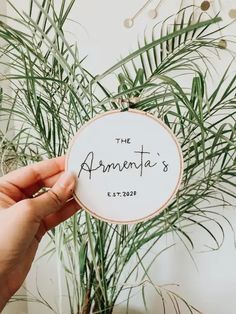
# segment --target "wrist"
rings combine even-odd
[[[1,275],[0,277],[0,313],[1,313],[11,296],[8,294],[8,290],[6,286],[6,283],[3,277]]]
[[[3,296],[2,295],[0,291],[0,313],[2,313],[2,311],[7,303],[8,301],[8,299]]]

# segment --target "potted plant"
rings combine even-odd
[[[22,13],[12,5],[17,17],[8,17],[9,20],[14,19],[15,27],[1,21],[0,26],[0,37],[4,40],[4,44],[0,49],[2,63],[9,68],[9,73],[1,75],[1,80],[7,80],[12,88],[10,93],[2,92],[0,112],[2,118],[10,122],[14,121],[14,137],[8,139],[9,123],[4,131],[3,152],[2,164],[9,154],[19,166],[43,159],[61,155],[66,153],[71,138],[82,125],[97,114],[113,109],[123,108],[123,100],[132,99],[131,107],[148,112],[162,119],[178,138],[184,157],[184,174],[181,187],[172,203],[158,216],[148,221],[129,226],[109,224],[98,220],[81,210],[78,214],[50,233],[51,241],[60,259],[64,271],[68,294],[69,306],[68,313],[112,313],[118,297],[124,289],[128,290],[127,309],[128,314],[129,298],[135,286],[129,284],[129,279],[136,273],[136,285],[142,289],[145,304],[145,283],[149,282],[156,290],[163,305],[167,296],[172,302],[172,312],[178,313],[178,302],[184,301],[177,294],[155,284],[147,273],[157,257],[155,255],[151,264],[146,265],[145,258],[162,237],[171,232],[176,233],[187,246],[195,246],[187,229],[192,223],[200,230],[206,230],[215,243],[219,247],[217,237],[205,222],[211,221],[224,232],[217,218],[221,215],[213,210],[211,204],[230,205],[226,197],[234,198],[235,184],[232,179],[235,175],[235,104],[236,76],[227,79],[229,68],[225,72],[213,91],[209,92],[208,84],[211,71],[210,62],[205,55],[206,50],[215,53],[225,48],[226,40],[219,35],[219,16],[205,20],[200,16],[196,23],[187,8],[163,23],[159,31],[154,28],[151,38],[145,37],[135,50],[106,71],[96,76],[85,68],[79,53],[79,47],[68,42],[64,30],[65,24],[75,1],[62,0],[58,8],[52,0],[29,0],[29,13]],[[104,79],[115,73],[115,89],[111,90],[105,85]],[[180,73],[187,76],[190,83],[186,88],[181,82]],[[186,303],[187,308],[191,314],[195,309]]]

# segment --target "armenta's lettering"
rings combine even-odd
[[[169,165],[166,160],[161,160],[161,156],[158,152],[151,155],[151,152],[145,150],[142,144],[140,151],[134,151],[138,158],[138,161],[129,161],[125,160],[121,162],[113,162],[107,163],[102,160],[96,161],[95,158],[95,153],[92,151],[88,153],[81,165],[78,175],[78,178],[84,172],[88,172],[89,179],[92,179],[92,174],[98,171],[102,171],[105,175],[105,173],[109,173],[113,171],[121,172],[125,172],[126,170],[133,169],[137,170],[138,174],[142,177],[144,174],[144,168],[152,168],[162,165],[162,172],[168,172],[169,168]],[[152,159],[149,158],[152,157]]]

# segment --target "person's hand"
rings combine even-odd
[[[75,183],[75,177],[70,173],[63,173],[64,169],[65,157],[61,157],[44,161],[14,171],[0,178],[0,312],[11,296],[19,289],[27,275],[37,250],[40,240],[46,232],[71,216],[79,209],[79,206],[72,197],[72,193]],[[32,197],[43,187],[51,188],[48,191],[38,196]]]

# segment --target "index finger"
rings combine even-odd
[[[26,189],[35,184],[43,182],[48,178],[64,170],[65,164],[65,156],[55,158],[46,160],[15,170],[0,178],[0,182],[6,181],[21,190]]]

